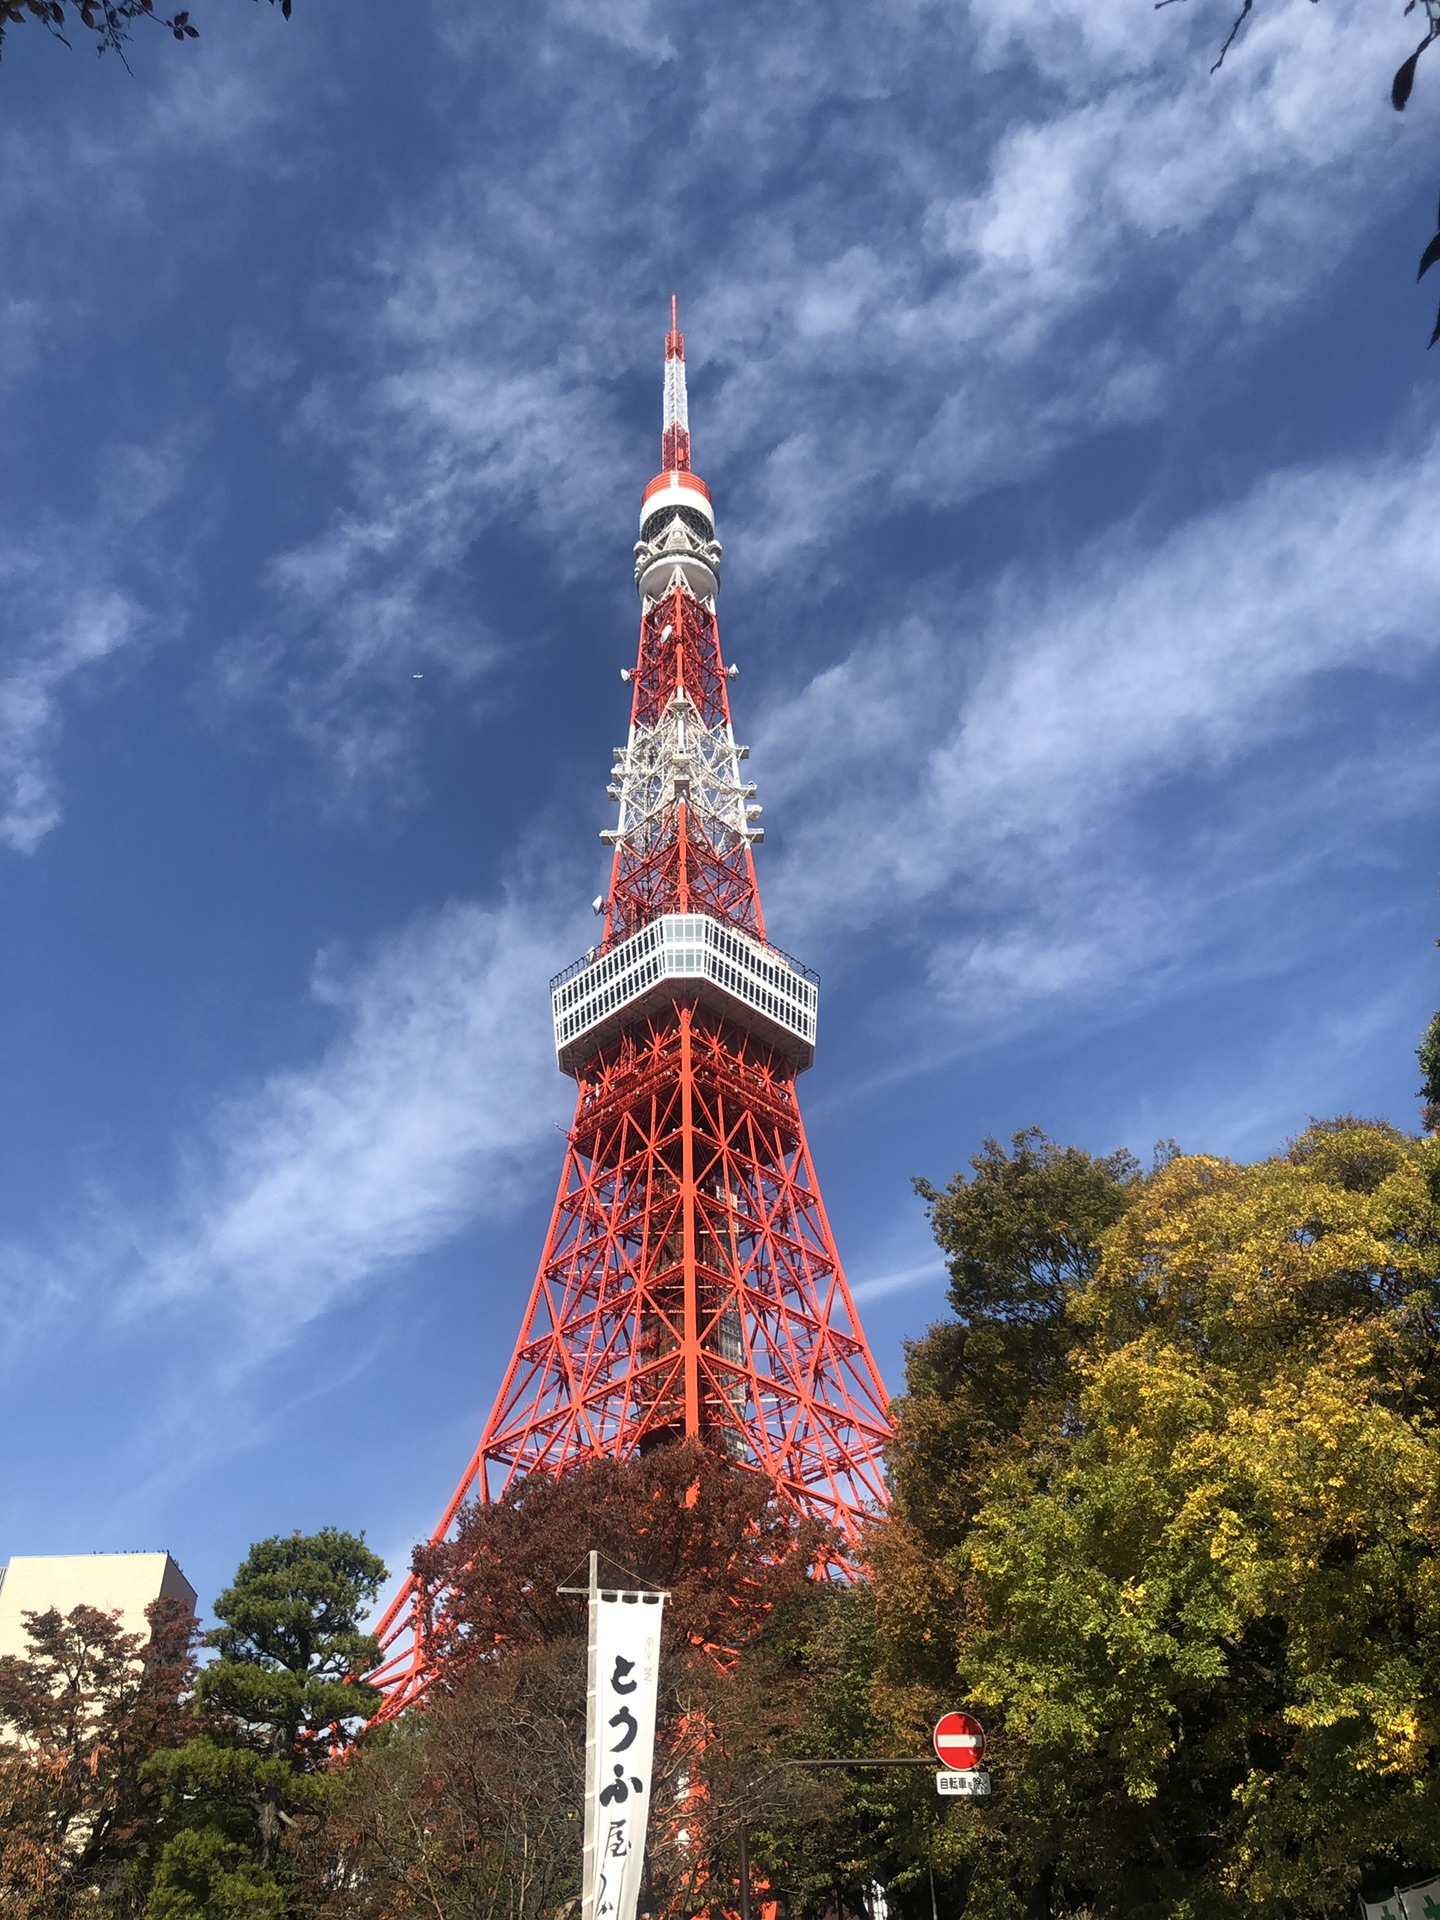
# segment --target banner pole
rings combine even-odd
[[[596,1828],[597,1810],[593,1786],[597,1777],[599,1737],[597,1663],[599,1593],[598,1572],[598,1551],[590,1550],[588,1560],[587,1715],[582,1876],[582,1920],[594,1920],[596,1889]]]

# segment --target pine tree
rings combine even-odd
[[[222,1624],[206,1637],[220,1657],[200,1674],[196,1696],[212,1728],[150,1762],[150,1776],[165,1786],[168,1809],[180,1825],[161,1855],[147,1909],[148,1920],[252,1920],[286,1911],[287,1890],[280,1845],[286,1832],[322,1820],[335,1786],[329,1763],[380,1703],[377,1691],[351,1678],[378,1663],[378,1643],[360,1630],[360,1617],[386,1577],[386,1569],[360,1537],[327,1528],[316,1534],[271,1538],[256,1544],[213,1609]]]

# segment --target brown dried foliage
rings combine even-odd
[[[125,1633],[117,1616],[86,1606],[28,1616],[29,1656],[0,1658],[0,1908],[21,1920],[138,1912],[145,1865],[153,1836],[158,1791],[140,1778],[147,1758],[193,1733],[196,1723],[189,1701],[196,1669],[197,1621],[181,1604],[164,1599],[147,1608],[151,1635]]]
[[[717,1898],[733,1905],[735,1836],[739,1823],[805,1820],[826,1807],[830,1789],[780,1763],[804,1741],[811,1686],[798,1650],[810,1612],[824,1595],[810,1568],[828,1562],[836,1543],[821,1525],[798,1525],[779,1509],[766,1481],[690,1444],[620,1465],[604,1461],[559,1481],[533,1481],[466,1515],[454,1548],[417,1554],[417,1571],[454,1583],[447,1680],[424,1707],[358,1755],[318,1856],[306,1863],[313,1898],[327,1917],[435,1915],[435,1920],[535,1920],[562,1913],[579,1895],[581,1789],[585,1731],[585,1609],[555,1589],[584,1584],[588,1551],[602,1553],[602,1579],[628,1575],[669,1592],[647,1871],[655,1909],[688,1910]]]

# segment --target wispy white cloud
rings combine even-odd
[[[5,639],[0,651],[0,844],[22,854],[32,854],[62,818],[63,802],[55,764],[67,697],[94,685],[101,666],[173,626],[173,616],[162,621],[149,611],[128,582],[158,562],[152,523],[176,495],[184,469],[180,453],[171,447],[110,448],[99,465],[95,507],[86,519],[69,524],[42,524],[19,535],[0,556],[0,591],[6,602]],[[159,563],[172,588],[177,575],[169,562]]]
[[[761,495],[746,502],[746,561],[793,575],[797,562],[825,566],[838,527],[888,504],[958,502],[987,486],[1032,474],[1057,449],[1099,428],[1157,415],[1195,361],[1236,354],[1326,275],[1387,194],[1386,170],[1402,137],[1383,101],[1390,24],[1343,4],[1335,10],[1274,9],[1221,77],[1207,75],[1200,36],[1147,19],[1101,29],[1079,9],[977,8],[964,15],[975,37],[924,51],[955,78],[965,137],[957,143],[923,116],[907,127],[904,98],[883,99],[861,137],[874,151],[879,189],[802,182],[721,260],[703,334],[726,372],[717,426],[726,452],[769,445]],[[764,112],[750,89],[735,89],[731,116]],[[919,48],[902,38],[892,58],[914,60]],[[978,50],[983,78],[960,71]]]
[[[1135,531],[1103,539],[1059,574],[1037,580],[1012,573],[956,620],[915,612],[767,714],[755,756],[774,818],[785,821],[784,850],[768,877],[772,923],[814,942],[878,923],[907,926],[926,957],[932,986],[968,1021],[1034,1017],[1058,997],[1109,993],[1194,958],[1247,915],[1257,888],[1360,852],[1376,823],[1432,804],[1436,715],[1422,700],[1378,746],[1364,737],[1332,757],[1319,739],[1332,717],[1321,696],[1329,676],[1349,671],[1408,687],[1436,660],[1440,553],[1430,535],[1428,503],[1440,478],[1440,440],[1409,452],[1274,474],[1251,494],[1146,544]],[[1310,736],[1316,757],[1298,785],[1273,776],[1274,756]],[[1256,964],[1254,928],[1241,950]]]
[[[223,1365],[241,1370],[288,1342],[302,1327],[383,1275],[435,1247],[476,1217],[500,1218],[527,1194],[533,1158],[564,1116],[563,1089],[547,1039],[543,983],[580,936],[539,900],[515,898],[490,907],[458,902],[388,938],[362,961],[321,958],[312,991],[335,1018],[335,1038],[318,1058],[279,1071],[218,1107],[173,1196],[148,1223],[131,1222],[127,1311],[145,1313],[178,1301],[226,1332]]]
[[[348,474],[334,516],[273,561],[276,617],[267,641],[246,640],[231,662],[231,688],[271,696],[358,794],[371,768],[390,781],[416,736],[378,722],[366,690],[391,667],[401,632],[441,670],[477,678],[503,669],[508,638],[481,631],[454,605],[447,582],[477,534],[496,524],[522,529],[553,579],[589,575],[635,461],[617,378],[635,369],[635,329],[691,257],[674,224],[704,225],[708,258],[686,288],[693,366],[706,394],[694,417],[700,465],[740,482],[720,504],[751,578],[831,571],[844,529],[874,512],[953,502],[1034,471],[1053,451],[1097,429],[1157,415],[1194,364],[1235,353],[1310,291],[1385,199],[1399,128],[1383,97],[1395,23],[1354,1],[1266,11],[1220,76],[1207,73],[1215,20],[1178,11],[1133,19],[1083,6],[864,6],[838,17],[664,9],[634,0],[594,9],[558,0],[505,31],[436,14],[455,73],[483,72],[493,111],[460,132],[446,179],[392,206],[383,237],[365,236],[336,323],[348,350],[299,414],[295,430],[337,450]],[[653,127],[684,66],[686,139],[666,142],[661,182]],[[563,75],[563,98],[538,118],[523,108],[537,74]]]
[[[151,1201],[99,1186],[53,1242],[0,1244],[0,1289],[13,1338],[6,1364],[94,1334],[108,1354],[137,1342],[154,1406],[144,1428],[126,1437],[130,1506],[145,1512],[218,1458],[257,1445],[309,1395],[331,1397],[374,1363],[388,1321],[378,1312],[370,1337],[328,1346],[325,1368],[295,1385],[281,1365],[325,1316],[346,1312],[477,1220],[500,1222],[552,1180],[571,1089],[557,1074],[545,1016],[544,980],[585,938],[535,875],[490,906],[461,901],[414,921],[361,956],[321,955],[312,980],[313,996],[334,1022],[324,1048],[214,1102],[207,1120],[189,1130]]]
[[[868,1278],[852,1284],[851,1293],[856,1302],[883,1297],[899,1291],[907,1290],[942,1277],[946,1271],[945,1263],[940,1257],[934,1257],[888,1273]]]
[[[132,316],[110,268],[138,239],[149,252],[159,205],[177,181],[192,182],[200,165],[238,163],[275,173],[296,162],[299,132],[288,142],[288,160],[266,147],[264,135],[296,92],[303,58],[278,73],[261,36],[235,30],[235,18],[217,10],[194,54],[140,28],[131,76],[113,59],[101,64],[106,81],[84,107],[61,110],[45,76],[28,102],[11,61],[50,65],[82,92],[97,75],[88,53],[17,33],[6,62],[8,107],[0,133],[0,176],[25,186],[0,200],[0,224],[18,292],[0,300],[0,386],[61,376],[62,389],[96,368],[113,384],[126,356],[116,333]],[[175,545],[163,549],[151,524],[176,497],[198,437],[193,417],[177,426],[173,416],[157,429],[154,445],[89,446],[95,469],[56,483],[73,501],[96,495],[94,508],[37,515],[23,490],[10,510],[0,583],[8,601],[0,663],[0,845],[32,853],[62,816],[54,758],[69,703],[96,684],[102,664],[139,658],[142,641],[175,631],[180,572]],[[194,237],[214,215],[195,206],[159,217]]]
[[[30,855],[60,820],[62,810],[53,757],[61,729],[62,696],[69,683],[134,640],[144,624],[133,600],[115,588],[82,590],[47,623],[29,633],[19,656],[0,671],[0,842],[17,852]],[[1,584],[8,569],[0,569]]]

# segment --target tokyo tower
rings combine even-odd
[[[444,1541],[465,1502],[493,1498],[522,1475],[557,1474],[596,1458],[622,1459],[684,1437],[696,1438],[769,1478],[792,1509],[830,1521],[853,1544],[865,1513],[886,1503],[881,1451],[890,1437],[886,1395],[855,1311],[816,1181],[796,1095],[796,1077],[813,1063],[818,996],[817,976],[768,942],[753,865],[761,812],[735,740],[715,609],[721,558],[709,488],[691,470],[683,338],[673,303],[665,353],[662,470],[643,491],[634,574],[642,609],[627,742],[616,750],[608,794],[619,816],[601,837],[614,851],[599,943],[551,982],[557,1064],[577,1082],[577,1103],[552,1218],[518,1340],[485,1429],[432,1538]],[[394,1716],[434,1677],[429,1645],[445,1601],[411,1577],[379,1624],[384,1663],[369,1679],[386,1691],[382,1717]]]

